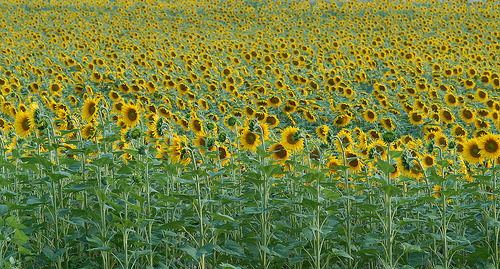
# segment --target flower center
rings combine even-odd
[[[248,144],[252,144],[254,143],[256,139],[256,135],[252,133],[249,133],[246,137],[246,141]]]

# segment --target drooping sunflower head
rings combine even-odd
[[[288,159],[290,155],[288,150],[280,143],[277,143],[275,144],[269,148],[269,152],[273,153],[272,154],[272,158],[277,161],[284,161]]]
[[[321,125],[316,128],[316,133],[320,139],[321,139],[326,142],[326,139],[329,131],[329,127],[326,125]]]
[[[352,152],[347,151],[345,155],[347,164],[349,167],[349,171],[361,171],[362,169],[362,164],[360,156]]]

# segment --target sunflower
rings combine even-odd
[[[334,173],[339,170],[335,169],[338,166],[342,165],[339,160],[335,157],[330,157],[327,161],[325,166],[327,166],[324,168],[329,169],[329,170],[327,174],[329,176],[333,174],[336,174]]]
[[[349,124],[349,123],[351,119],[348,115],[344,114],[340,114],[342,115],[339,115],[334,119],[333,124],[338,127],[344,127]]]
[[[133,127],[139,122],[140,118],[140,112],[138,106],[132,103],[127,103],[122,106],[121,111],[122,117],[124,122],[126,126],[131,127]]]
[[[371,159],[379,158],[386,159],[387,149],[387,143],[380,139],[377,140],[371,143],[367,146],[368,157]]]
[[[477,129],[488,130],[490,129],[490,125],[488,121],[484,119],[480,118],[476,118],[474,122],[474,124]]]
[[[487,159],[495,159],[500,156],[500,135],[496,134],[492,134],[490,133],[483,136],[478,139],[478,145],[480,150],[479,153],[481,156]]]
[[[274,127],[278,126],[279,122],[279,119],[274,115],[267,115],[265,119],[265,123],[270,127]]]
[[[321,139],[326,142],[327,136],[329,131],[329,127],[326,125],[321,125],[316,128],[316,133],[320,139]]]
[[[109,98],[114,102],[118,102],[121,98],[120,94],[117,92],[113,90],[112,89],[109,93]]]
[[[437,132],[434,137],[435,143],[438,146],[442,148],[444,148],[448,145],[448,141],[446,137],[443,133],[439,132]]]
[[[449,123],[453,123],[455,117],[454,116],[449,110],[443,109],[440,112],[440,119],[444,121],[442,122]]]
[[[304,144],[304,143],[303,139],[299,137],[299,128],[290,126],[283,130],[283,131],[281,135],[282,136],[281,143],[287,150],[295,151],[299,151],[303,148]]]
[[[464,108],[460,110],[460,116],[463,121],[467,123],[472,123],[474,121],[475,113],[474,111],[468,108]]]
[[[433,192],[435,192],[431,195],[435,197],[435,199],[438,199],[441,195],[440,191],[442,190],[442,187],[436,184],[433,187]]]
[[[281,100],[278,96],[274,95],[268,98],[268,102],[271,107],[278,107],[280,106],[282,101]]]
[[[476,92],[475,96],[475,100],[479,102],[486,102],[484,101],[488,100],[488,94],[485,90],[479,89],[477,89]]]
[[[469,140],[464,144],[464,148],[462,154],[464,159],[468,162],[474,164],[478,163],[482,161],[482,157],[480,153],[481,149],[479,146],[479,142],[478,139],[474,138]]]
[[[241,147],[252,151],[256,151],[259,144],[260,146],[261,142],[259,134],[253,132],[248,128],[244,128],[239,138]]]
[[[100,83],[103,79],[103,75],[97,72],[93,72],[91,75],[91,77],[92,81],[96,83]]]
[[[219,146],[218,147],[218,153],[219,153],[217,157],[219,161],[220,161],[222,166],[224,166],[230,161],[231,155],[228,150],[226,146],[221,145]]]
[[[316,122],[316,118],[313,112],[309,110],[305,110],[304,113],[304,117],[305,115],[306,120],[312,123]]]
[[[271,153],[272,153],[272,158],[276,161],[283,162],[283,163],[290,157],[289,152],[281,143],[277,143],[270,147],[268,151]]]
[[[471,79],[467,79],[463,82],[465,89],[469,90],[474,88],[476,86],[475,82]]]
[[[196,136],[204,136],[205,134],[203,123],[203,121],[196,117],[194,117],[190,120],[189,124],[189,128],[194,132]]]
[[[98,109],[98,103],[99,99],[95,98],[87,98],[84,103],[82,110],[82,115],[84,119],[88,122],[89,122],[93,121],[96,117]]]
[[[345,153],[345,155],[347,164],[349,167],[348,171],[361,171],[362,169],[362,163],[359,156],[356,154],[352,152],[349,151]]]
[[[393,122],[391,118],[384,117],[386,118],[383,118],[379,121],[381,122],[385,129],[390,130],[394,130],[395,128],[395,124],[394,126]]]
[[[91,139],[95,136],[96,132],[96,128],[91,124],[86,124],[88,125],[84,125],[81,129],[81,134],[84,139]]]
[[[209,149],[207,145],[208,139],[206,135],[202,135],[193,140],[194,146],[194,147],[198,147],[201,153],[204,154],[207,150],[209,151],[213,151],[215,148],[215,144],[212,145],[211,144]]]
[[[458,104],[458,100],[453,93],[447,93],[445,96],[445,102],[448,106],[453,107],[457,106]]]
[[[170,148],[169,146],[170,160],[175,163],[180,163],[185,166],[189,164],[191,160],[189,153],[185,146],[187,139],[185,136],[179,137],[175,134],[172,138]]]
[[[29,136],[34,129],[35,125],[35,121],[33,116],[31,113],[27,112],[19,112],[15,117],[14,126],[15,130],[18,135],[22,137],[26,137]]]
[[[409,120],[411,124],[416,125],[423,123],[423,119],[424,119],[423,115],[418,112],[414,111],[409,114]]]
[[[369,109],[367,110],[365,110],[363,114],[363,118],[368,122],[373,123],[377,120],[377,116],[375,112],[373,110]]]
[[[465,137],[467,136],[467,132],[463,127],[459,125],[455,125],[452,129],[452,135],[458,137]]]

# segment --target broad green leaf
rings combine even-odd
[[[392,197],[394,195],[403,192],[400,189],[392,185],[387,185],[380,187],[389,197]]]
[[[239,258],[241,258],[245,257],[245,254],[243,249],[239,243],[231,240],[226,240],[225,245],[221,247],[222,251],[224,251],[227,255],[232,256]]]
[[[220,220],[235,221],[234,218],[233,218],[230,216],[216,212],[212,214],[213,219],[216,220],[216,219]]]
[[[391,173],[395,171],[395,168],[390,164],[386,162],[379,159],[376,162],[377,165],[380,170],[385,174]]]
[[[28,239],[29,239],[27,235],[21,230],[16,229],[14,234],[13,239],[17,240],[22,244],[23,244],[27,243]]]
[[[422,252],[422,250],[420,246],[418,245],[412,245],[405,242],[402,243],[402,244],[404,248],[404,252],[406,253],[413,252]]]
[[[335,201],[341,197],[343,195],[337,192],[332,191],[328,189],[324,189],[321,191],[325,194],[325,198],[330,200]]]
[[[334,248],[332,249],[332,253],[334,256],[338,256],[353,260],[353,257],[348,254],[348,253],[343,250],[337,249],[338,248]]]

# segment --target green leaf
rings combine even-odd
[[[395,169],[392,165],[387,162],[383,161],[379,159],[376,162],[377,165],[380,170],[385,174],[391,173],[395,171]]]
[[[404,252],[406,253],[413,252],[422,252],[422,250],[420,246],[418,245],[413,245],[403,242],[402,244],[404,248]]]
[[[226,263],[222,263],[221,265],[223,269],[240,269],[242,268],[238,266],[234,266],[230,264]]]
[[[112,249],[109,247],[98,247],[96,248],[92,248],[87,250],[88,252],[99,251],[104,252],[109,251]]]
[[[500,222],[496,220],[492,217],[486,217],[485,219],[488,224],[495,227],[500,227]]]
[[[325,194],[325,198],[334,201],[338,199],[343,195],[337,192],[332,191],[328,189],[324,189],[321,191]]]
[[[315,201],[305,198],[304,198],[301,204],[307,207],[314,208],[318,208],[316,207],[321,206],[321,203],[319,203]]]
[[[349,259],[353,260],[353,257],[352,257],[346,252],[342,250],[335,248],[333,248],[332,251],[333,255],[338,257],[339,256]]]
[[[48,258],[52,261],[55,262],[56,258],[55,254],[51,248],[47,246],[46,246],[42,249],[42,253]],[[90,251],[89,249],[88,251]]]
[[[281,166],[272,164],[274,165],[268,165],[259,167],[260,172],[261,171],[269,177],[276,174],[283,174]]]
[[[113,163],[114,155],[110,153],[108,153],[100,156],[100,158],[96,159],[91,162],[92,164],[100,167],[104,166],[104,165]]]
[[[185,252],[189,255],[194,259],[196,260],[197,252],[197,251],[192,245],[185,243],[187,244],[182,245],[179,249]]]
[[[225,245],[221,247],[221,250],[227,254],[227,255],[232,256],[239,258],[244,258],[245,256],[244,250],[243,249],[238,242],[237,242],[230,240],[226,240]]]
[[[380,187],[389,197],[393,197],[392,196],[401,192],[403,192],[400,189],[392,185],[389,184],[381,187]]]
[[[27,243],[28,239],[29,239],[23,231],[21,230],[16,229],[14,234],[13,239],[17,240],[18,241],[22,244],[23,244]]]
[[[22,254],[31,255],[32,255],[31,251],[27,249],[21,245],[18,245],[18,253]]]
[[[244,214],[248,215],[255,214],[259,214],[263,212],[260,208],[254,207],[245,207],[243,211],[244,213]]]
[[[8,206],[0,204],[0,217],[5,215],[9,211]]]
[[[235,221],[235,219],[230,216],[216,212],[217,213],[213,213],[212,216],[214,220],[220,220]]]
[[[390,157],[394,159],[397,158],[401,157],[403,153],[403,151],[389,151],[388,154]]]
[[[121,167],[119,170],[118,168],[117,174],[133,174],[133,169],[128,166],[125,166]]]

